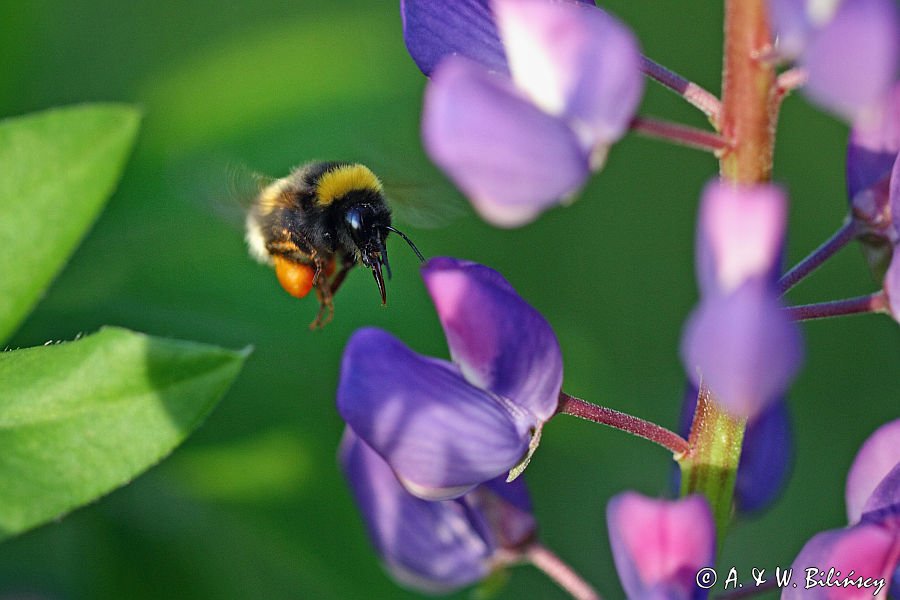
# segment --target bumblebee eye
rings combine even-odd
[[[363,228],[363,215],[360,207],[352,207],[345,213],[345,220],[352,233],[355,235]]]

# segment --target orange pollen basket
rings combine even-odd
[[[280,256],[273,256],[275,269],[278,280],[283,288],[291,295],[298,298],[304,298],[312,289],[315,270],[312,265],[301,264],[291,261]]]

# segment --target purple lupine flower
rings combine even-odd
[[[782,599],[841,599],[878,597],[885,588],[894,599],[900,592],[900,487],[900,419],[880,427],[864,444],[853,463],[847,481],[846,498],[850,524],[847,528],[827,531],[817,534],[806,543],[793,563],[793,568],[808,584],[810,580],[818,583],[809,590],[806,585],[784,588]]]
[[[747,422],[735,483],[734,496],[735,507],[739,512],[746,513],[760,511],[766,508],[779,497],[788,481],[794,450],[790,413],[786,402],[782,398],[773,402]],[[698,389],[688,383],[685,392],[679,426],[680,433],[685,437],[689,435],[698,396]],[[674,490],[680,490],[680,469],[674,465]]]
[[[440,60],[452,55],[464,56],[481,64],[489,70],[508,75],[509,71],[506,56],[494,18],[490,0],[455,0],[447,2],[435,2],[431,0],[400,0],[404,39],[411,57],[426,76],[430,77]],[[594,6],[593,0],[570,0],[583,4]]]
[[[888,209],[892,217],[892,228],[896,236],[891,247],[892,257],[884,277],[883,288],[888,300],[888,310],[895,320],[900,322],[900,251],[897,250],[900,246],[900,154],[897,155],[890,179]]]
[[[388,463],[406,488],[418,497],[431,500],[458,497],[478,485],[508,472],[512,478],[522,470],[539,440],[541,426],[555,413],[562,381],[562,357],[556,337],[544,318],[521,298],[499,273],[482,265],[448,258],[433,258],[423,266],[422,273],[448,341],[452,362],[419,355],[388,333],[371,327],[357,331],[348,343],[344,353],[337,397],[338,411],[351,428]]]
[[[900,62],[900,18],[895,0],[768,0],[773,28],[778,37],[778,49],[783,58],[796,60],[808,73],[806,91],[812,100],[829,110],[852,121],[860,118],[879,101],[897,79]]]
[[[478,487],[459,499],[433,502],[423,500],[408,493],[398,481],[388,464],[348,428],[342,441],[339,456],[342,467],[365,522],[370,538],[386,569],[397,581],[409,587],[428,593],[447,592],[476,582],[487,576],[495,565],[496,553],[503,549],[515,549],[532,540],[536,525],[532,516],[527,490],[521,478],[508,484],[502,481],[492,481]]]
[[[853,523],[859,521],[866,509],[866,503],[873,495],[878,484],[885,479],[900,461],[900,418],[880,426],[862,445],[848,473],[845,494],[848,522]]]
[[[797,325],[784,312],[775,283],[778,272],[786,223],[787,199],[779,187],[772,185],[738,186],[716,181],[706,186],[701,203],[697,237],[697,270],[701,301],[686,325],[682,341],[681,353],[689,378],[698,388],[702,379],[720,403],[732,413],[746,417],[753,417],[785,392],[802,359],[802,343]]]
[[[406,43],[417,63],[431,78],[426,94],[423,116],[423,141],[430,156],[470,198],[479,214],[494,224],[511,227],[525,224],[549,207],[576,193],[592,171],[602,168],[609,146],[625,134],[643,93],[639,47],[633,34],[617,20],[588,3],[535,0],[493,0],[489,10],[485,2],[428,3],[408,0],[403,4]]]
[[[607,521],[615,565],[626,594],[630,598],[656,598],[674,600],[684,599],[699,600],[707,596],[707,591],[696,584],[698,570],[714,565],[715,556],[715,528],[708,504],[702,496],[692,496],[676,501],[650,499],[634,492],[625,492],[612,498],[607,507]]]
[[[869,264],[877,279],[882,277],[893,253],[893,247],[900,242],[900,194],[897,188],[900,183],[894,183],[894,190],[891,194],[891,180],[899,181],[891,173],[900,152],[900,82],[898,82],[880,105],[865,119],[855,124],[851,131],[847,152],[846,175],[852,218]],[[897,206],[892,211],[892,203]]]

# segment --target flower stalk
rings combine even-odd
[[[803,321],[858,314],[888,312],[888,299],[883,290],[872,294],[846,299],[820,303],[793,306],[786,309],[794,320]]]
[[[645,56],[641,56],[641,70],[646,76],[681,96],[689,103],[703,112],[718,130],[721,110],[721,102],[714,94]]]
[[[677,434],[652,422],[605,407],[593,404],[561,392],[559,396],[559,403],[556,414],[566,414],[612,427],[651,441],[671,451],[675,456],[676,460],[688,450],[688,442]]]
[[[780,291],[785,293],[810,274],[846,245],[853,240],[857,233],[856,225],[852,219],[848,219],[833,235],[782,276],[778,283]]]
[[[630,126],[631,130],[646,136],[671,142],[675,144],[718,154],[730,146],[729,141],[718,134],[687,126],[647,117],[635,117],[631,122]]]
[[[592,586],[583,579],[570,567],[550,550],[541,544],[532,542],[524,551],[524,559],[530,563],[553,580],[576,600],[601,600],[601,596],[594,590]]]

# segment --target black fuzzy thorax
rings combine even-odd
[[[361,253],[371,252],[389,234],[385,227],[391,226],[391,213],[382,192],[366,188],[353,190],[327,204],[320,203],[317,194],[317,183],[324,173],[348,163],[328,162],[309,165],[300,168],[291,175],[295,184],[291,190],[293,207],[281,209],[278,219],[286,223],[294,238],[294,242],[305,251],[340,255],[355,262],[359,261]],[[359,243],[352,237],[346,218],[349,210],[355,206],[369,205],[372,218],[366,222],[359,238]]]

